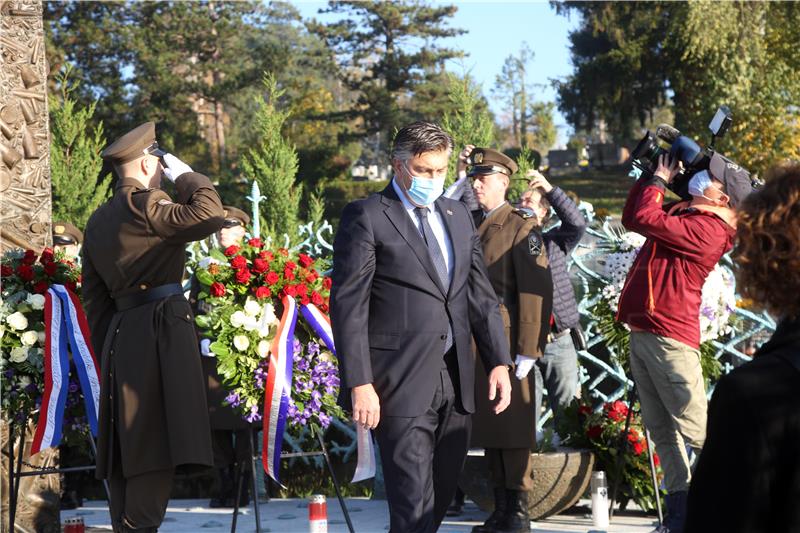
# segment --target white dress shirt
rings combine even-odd
[[[452,281],[453,265],[453,250],[452,243],[448,234],[441,215],[433,203],[425,207],[429,210],[428,221],[444,257],[445,262],[450,280]],[[408,198],[405,193],[398,184],[396,177],[392,180],[392,185],[414,225],[421,234],[419,218],[413,210],[417,208]]]

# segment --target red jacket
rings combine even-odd
[[[617,320],[626,323],[633,328],[647,331],[677,340],[695,348],[700,346],[700,334],[699,317],[703,285],[708,275],[722,256],[732,248],[735,232],[735,215],[731,209],[706,206],[689,207],[686,203],[674,205],[667,212],[664,205],[664,182],[657,178],[648,180],[640,178],[630,191],[623,211],[622,222],[626,229],[644,235],[647,239],[639,252],[628,275],[619,300]]]

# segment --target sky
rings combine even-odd
[[[495,1],[453,1],[449,2],[459,7],[449,26],[468,30],[464,35],[441,40],[442,45],[462,50],[468,55],[464,59],[449,63],[448,70],[461,74],[467,70],[480,83],[493,111],[499,116],[502,112],[490,91],[506,57],[519,51],[522,43],[526,42],[535,55],[529,66],[530,73],[528,82],[547,86],[535,88],[534,100],[555,102],[555,92],[550,85],[550,79],[565,77],[573,71],[570,60],[568,35],[578,24],[578,17],[558,16],[546,1],[509,2]],[[293,0],[294,4],[304,18],[316,17],[323,22],[327,19],[316,12],[328,3],[317,1]],[[556,108],[556,123],[559,135],[557,144],[565,144],[571,131],[563,117]]]

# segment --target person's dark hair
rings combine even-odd
[[[759,307],[765,308],[780,317],[800,317],[800,236],[800,162],[792,162],[771,169],[764,187],[746,197],[738,213],[737,229],[738,237],[735,252],[737,281],[741,294]]]
[[[403,161],[407,161],[418,155],[428,152],[443,151],[452,152],[453,142],[449,134],[438,125],[430,122],[418,121],[404,127],[397,132],[393,142],[391,158]]]

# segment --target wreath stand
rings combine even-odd
[[[302,457],[323,456],[334,486],[336,494],[350,533],[355,533],[353,525],[343,497],[321,432],[315,432],[320,445],[320,450],[308,452],[281,452],[281,459]],[[261,533],[261,529],[256,470],[260,462],[261,454],[255,454],[253,441],[257,434],[251,431],[249,434],[250,476],[252,484],[252,502],[256,526],[256,533]],[[241,495],[244,476],[244,462],[239,463],[236,474],[236,484],[237,488],[234,507],[232,515],[231,533],[235,533],[239,511],[239,503]]]
[[[50,467],[40,468],[40,466],[23,461],[23,457],[25,449],[25,429],[27,425],[27,416],[20,425],[23,429],[19,436],[20,443],[18,455],[14,453],[15,430],[16,423],[8,421],[8,447],[5,453],[8,457],[8,466],[9,478],[8,482],[9,496],[9,531],[15,531],[16,510],[18,502],[21,477],[59,474],[63,473],[96,470],[96,465],[60,468]],[[96,461],[97,453],[96,446],[93,438],[89,434],[88,439],[92,455]],[[107,497],[110,502],[110,493],[107,480],[102,480]],[[23,465],[33,470],[22,471]]]
[[[619,485],[621,480],[621,476],[624,459],[624,454],[630,447],[627,442],[627,436],[630,429],[633,412],[633,407],[636,394],[636,388],[635,384],[628,391],[628,407],[624,431],[621,435],[617,449],[617,460],[615,466],[615,475],[614,482],[611,493],[609,515],[609,519],[613,518],[614,506]],[[651,451],[649,430],[643,424],[645,441],[647,450],[652,483],[653,485],[659,522],[659,526],[663,524],[663,515],[654,459]]]

